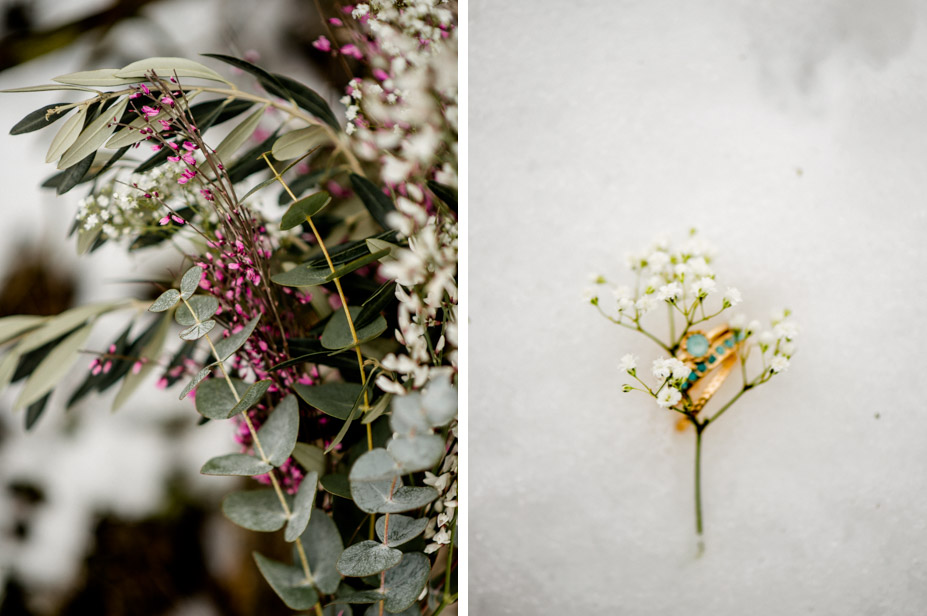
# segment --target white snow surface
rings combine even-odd
[[[783,615],[909,615],[927,610],[927,407],[924,402],[924,301],[927,297],[927,35],[927,3],[908,0],[647,1],[476,1],[470,4],[470,255],[469,522],[470,604],[475,614]],[[638,354],[644,367],[660,355],[652,342],[603,320],[580,295],[591,271],[631,284],[623,259],[665,231],[680,240],[692,225],[721,249],[715,265],[720,289],[736,285],[743,293],[742,313],[765,320],[771,308],[789,306],[801,328],[799,350],[787,372],[747,395],[704,435],[705,552],[699,558],[693,518],[693,433],[674,431],[675,418],[638,393],[623,394],[616,364],[624,352]]]

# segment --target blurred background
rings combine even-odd
[[[273,537],[241,530],[218,514],[219,499],[237,482],[231,479],[199,476],[198,469],[209,457],[236,450],[231,423],[215,421],[199,427],[190,401],[178,402],[178,390],[156,390],[154,374],[117,414],[110,411],[114,389],[101,396],[90,395],[66,412],[67,392],[55,393],[45,413],[30,432],[25,430],[23,413],[10,411],[16,388],[0,397],[0,612],[3,616],[64,614],[206,616],[290,613],[260,578],[250,556],[254,548],[270,554],[283,549]],[[210,52],[242,56],[313,85],[337,111],[346,73],[309,44],[325,31],[318,10],[338,11],[331,1],[265,0],[257,4],[249,0],[4,0],[0,5],[0,89],[47,83],[54,76],[80,70],[120,65],[151,56],[189,56]],[[155,276],[174,261],[156,251],[127,253],[113,242],[78,260],[73,238],[66,238],[84,185],[61,197],[38,186],[55,171],[42,162],[54,130],[11,137],[5,132],[30,111],[59,99],[60,93],[0,94],[0,210],[3,232],[0,248],[0,314],[53,314],[86,301],[145,294],[144,288],[125,281]],[[102,349],[126,326],[125,314],[100,321],[86,347]],[[70,373],[66,389],[70,391],[86,377],[79,366]]]

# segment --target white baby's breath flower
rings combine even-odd
[[[778,339],[783,340],[794,340],[797,336],[797,326],[791,321],[786,320],[780,322],[773,327],[773,332]]]
[[[751,333],[757,332],[761,327],[761,323],[757,320],[752,320],[747,326],[747,331]]]
[[[649,313],[657,307],[659,303],[657,299],[651,295],[646,295],[638,299],[635,306],[640,313],[643,314]]]
[[[777,324],[782,321],[786,318],[786,312],[783,308],[778,308],[772,310],[770,314],[771,322],[772,320],[773,325]]]
[[[647,259],[648,264],[653,271],[660,272],[669,264],[670,260],[669,255],[661,251],[655,251]]]
[[[652,372],[655,378],[659,381],[664,381],[671,376],[673,369],[672,359],[666,358],[660,358],[653,361],[652,368]]]
[[[629,287],[625,285],[621,285],[613,289],[612,293],[616,300],[619,300],[631,297],[631,292]]]
[[[628,312],[634,309],[635,304],[633,300],[629,298],[625,297],[618,300],[617,304],[619,312]]]
[[[647,282],[647,286],[646,293],[653,293],[664,284],[664,279],[660,276],[654,275],[649,278]]]
[[[787,357],[791,357],[795,353],[796,345],[792,342],[781,342],[779,346],[779,353]]]
[[[705,277],[711,276],[713,272],[706,262],[705,258],[698,256],[688,260],[687,264],[693,273],[698,276]]]
[[[731,306],[736,306],[742,302],[742,297],[740,291],[737,289],[732,287],[728,287],[723,297],[724,302],[725,302]]]
[[[636,357],[631,354],[625,354],[620,360],[618,367],[620,371],[629,373],[637,368],[637,363]]]
[[[687,379],[691,371],[689,367],[681,361],[675,358],[669,359],[673,379],[678,380]]]
[[[681,393],[676,389],[672,387],[664,387],[657,395],[656,401],[659,406],[666,408],[672,407],[680,401],[681,397]]]
[[[606,283],[606,279],[600,273],[590,272],[587,277],[590,283],[598,285]]]
[[[775,343],[777,338],[772,332],[767,330],[759,334],[758,339],[761,344],[769,346]]]
[[[583,289],[582,296],[585,301],[594,301],[598,299],[596,290],[588,287]]]
[[[716,290],[716,283],[713,278],[703,277],[694,281],[690,287],[691,294],[698,297],[704,297]]]
[[[770,368],[773,373],[780,373],[784,371],[788,368],[790,364],[790,360],[788,358],[781,355],[778,355],[772,358],[770,365]]]
[[[682,293],[682,286],[677,282],[673,282],[659,287],[657,298],[663,301],[672,301],[679,297]]]
[[[746,319],[745,315],[741,314],[737,314],[730,319],[729,324],[732,329],[741,330],[745,329],[746,323]]]

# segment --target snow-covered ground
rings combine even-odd
[[[470,6],[470,434],[470,604],[478,614],[672,614],[702,615],[861,614],[900,615],[923,613],[927,600],[927,416],[920,372],[926,340],[923,303],[927,297],[927,65],[927,3],[909,0],[573,2],[476,0]],[[705,552],[698,558],[692,508],[693,433],[674,431],[675,419],[639,394],[620,394],[619,357],[631,351],[646,365],[657,356],[648,340],[606,322],[580,297],[590,271],[621,279],[625,253],[645,247],[660,232],[681,238],[692,225],[719,247],[718,282],[743,291],[743,313],[765,319],[770,308],[789,306],[801,327],[799,351],[787,373],[748,395],[706,434],[704,458]]]

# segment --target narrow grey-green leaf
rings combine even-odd
[[[12,127],[10,131],[10,135],[16,135],[23,134],[42,129],[63,117],[74,108],[63,109],[54,113],[51,111],[61,108],[68,103],[56,103],[44,106],[30,113]]]
[[[199,371],[189,383],[185,386],[178,399],[184,399],[190,392],[194,390],[199,383],[208,376],[216,365],[215,363],[206,366]]]
[[[387,525],[387,516],[382,516],[377,519],[375,526],[377,535],[383,543],[390,547],[395,547],[404,544],[418,536],[423,532],[428,523],[428,518],[414,518],[398,514],[391,514],[388,518],[388,528]]]
[[[196,291],[199,287],[200,282],[202,278],[203,269],[197,265],[194,265],[186,271],[182,277],[180,285],[180,297],[183,299],[189,299]]]
[[[452,421],[457,414],[458,406],[458,397],[457,388],[453,386],[449,380],[441,379],[429,382],[422,394],[421,401],[422,405],[425,409],[427,419],[432,427],[441,427]]]
[[[322,449],[314,445],[305,443],[297,442],[291,454],[294,459],[309,472],[315,472],[321,476],[324,472],[326,467],[325,460],[325,455]]]
[[[272,149],[272,153],[275,159],[282,161],[300,157],[315,148],[327,142],[328,138],[326,134],[321,128],[313,126],[289,132],[283,135],[274,142]]]
[[[294,500],[291,515],[285,529],[285,541],[290,542],[296,541],[305,531],[309,522],[316,497],[318,481],[318,472],[308,472],[304,477]]]
[[[354,190],[361,199],[364,205],[373,218],[385,229],[390,229],[387,218],[390,212],[395,211],[395,207],[391,198],[384,193],[380,188],[361,175],[351,173],[350,177],[350,181]]]
[[[328,492],[334,495],[350,500],[352,499],[349,481],[347,475],[339,473],[334,473],[325,475],[321,478],[320,482],[323,488]]]
[[[26,93],[52,91],[82,91],[100,94],[100,91],[91,88],[79,86],[55,84],[44,84],[42,85],[0,90],[0,93]]]
[[[352,545],[345,549],[339,558],[336,567],[341,574],[350,577],[364,577],[377,574],[398,565],[402,557],[402,552],[386,546],[381,543],[369,540],[365,540],[357,544]]]
[[[128,97],[123,97],[120,101],[104,111],[84,129],[76,140],[63,154],[57,165],[59,169],[65,169],[79,162],[102,147],[116,129],[118,120],[122,115],[128,103]]]
[[[241,330],[217,341],[215,345],[219,360],[223,361],[236,352],[247,340],[250,336],[263,315],[259,313],[245,324]]]
[[[91,332],[92,325],[86,325],[72,333],[50,351],[31,374],[15,403],[14,408],[23,408],[37,401],[54,388],[77,359],[81,347]]]
[[[36,328],[47,320],[48,317],[31,315],[14,315],[0,318],[0,344],[5,343],[20,335]]]
[[[199,386],[195,400],[196,410],[202,415],[211,419],[227,419],[231,410],[236,406],[237,402],[225,379],[214,378],[206,380]],[[246,392],[249,386],[239,379],[231,379],[240,397]]]
[[[265,557],[254,551],[253,556],[260,571],[271,587],[280,598],[292,610],[305,610],[310,608],[318,602],[318,595],[316,591],[305,578],[305,574],[300,567],[285,564]]]
[[[102,232],[102,225],[89,229],[79,228],[77,232],[78,234],[76,246],[76,251],[78,255],[83,255],[88,254],[95,244]],[[74,169],[73,167],[63,173],[69,173]]]
[[[375,261],[388,254],[388,249],[365,255],[338,267],[333,271],[326,265],[322,266],[311,265],[306,263],[298,265],[288,271],[277,274],[270,278],[273,282],[282,286],[293,286],[297,287],[314,286],[327,283],[342,278],[348,274]]]
[[[365,241],[370,252],[380,254],[381,256],[377,258],[381,260],[385,257],[397,258],[399,255],[400,246],[390,242],[376,238],[367,238]]]
[[[77,112],[64,123],[52,141],[46,156],[45,162],[50,163],[55,161],[76,141],[80,134],[87,114],[87,107],[80,107]]]
[[[305,222],[307,217],[313,216],[321,211],[331,202],[331,197],[328,192],[322,191],[297,200],[292,203],[284,214],[281,220],[281,230],[287,230],[296,227]]]
[[[193,325],[198,321],[204,321],[211,318],[215,314],[218,307],[218,302],[217,298],[211,295],[198,295],[189,298],[186,302],[190,304],[195,314],[195,318],[186,305],[180,305],[175,313],[175,319],[177,323],[183,326],[189,326]]]
[[[333,315],[323,331],[321,342],[323,347],[329,349],[341,349],[354,346],[353,337],[343,308]],[[370,324],[355,330],[360,344],[378,337],[387,329],[386,319],[381,316],[374,319]],[[361,307],[352,305],[349,309],[353,321],[359,314]]]
[[[286,516],[276,494],[272,488],[246,491],[234,492],[227,495],[222,503],[222,511],[228,519],[238,525],[250,530],[261,532],[272,532],[281,529],[286,522]]]
[[[244,393],[241,397],[240,401],[232,407],[225,418],[230,418],[249,409],[253,406],[258,403],[272,383],[271,379],[266,379],[252,384]]]
[[[131,370],[127,373],[117,394],[114,399],[112,407],[113,413],[125,403],[151,370],[157,365],[157,360],[164,345],[172,321],[165,315],[161,320],[157,330],[152,338],[142,350],[139,359],[143,364],[139,370]]]
[[[333,382],[310,386],[296,383],[292,386],[294,390],[307,403],[328,415],[342,420],[346,420],[354,407],[355,401],[362,390],[362,385],[354,383]]]
[[[228,83],[223,77],[211,69],[197,62],[179,57],[153,57],[131,63],[116,72],[113,77],[131,79],[145,77],[148,72],[153,71],[161,78],[166,80],[173,76],[198,78]]]
[[[216,156],[222,161],[230,161],[235,152],[243,145],[244,145],[258,127],[266,109],[266,105],[251,114],[243,121],[232,129],[222,141],[215,149]]]
[[[393,395],[388,393],[381,396],[371,408],[361,419],[361,423],[366,425],[371,423],[380,417],[388,407]]]
[[[200,470],[200,474],[210,475],[253,476],[265,474],[272,470],[272,466],[253,456],[245,454],[236,453],[232,453],[212,458],[206,462]]]
[[[275,408],[258,432],[258,437],[262,445],[265,455],[273,466],[279,467],[288,459],[295,446],[299,428],[299,419],[298,404],[295,396],[288,394]],[[252,404],[257,402],[271,384],[270,379],[256,383],[249,391],[261,384],[265,383]],[[249,393],[242,397],[242,404],[246,403]]]
[[[353,420],[360,414],[367,410],[363,408],[365,400],[365,392],[369,397],[369,391],[375,381],[376,369],[367,378],[366,387],[362,388],[354,402],[351,412],[342,426],[335,438],[330,442],[325,451],[326,454],[334,450],[346,435],[349,428]]]
[[[84,86],[113,86],[137,83],[139,79],[131,79],[119,78],[114,75],[120,70],[116,68],[103,68],[93,70],[76,72],[67,74],[52,78],[53,81],[65,84]]]
[[[17,347],[19,353],[24,354],[60,337],[60,336],[69,332],[91,319],[120,306],[122,302],[102,302],[73,308],[54,316],[48,317],[45,323],[28,334],[23,338]]]
[[[395,567],[387,571],[384,578],[384,585],[386,597],[385,610],[391,613],[399,613],[409,608],[417,599],[426,585],[431,567],[430,560],[424,554],[417,552],[404,553],[401,562]]]
[[[195,324],[182,331],[179,335],[182,340],[196,340],[208,334],[216,325],[216,321],[211,319]]]
[[[156,116],[150,117],[143,115],[134,120],[126,126],[122,127],[116,132],[112,136],[106,143],[107,148],[114,149],[135,144],[146,139],[150,133],[142,133],[140,129],[147,128],[160,133],[166,130],[157,120],[167,119],[170,114],[168,111],[161,109]]]
[[[344,548],[340,534],[337,527],[331,517],[321,510],[317,510],[311,515],[307,528],[300,538],[306,552],[316,586],[323,594],[331,594],[336,591],[341,581],[341,577],[335,566],[338,559]]]
[[[389,442],[387,449],[400,465],[404,474],[412,473],[431,469],[440,461],[445,452],[445,443],[442,438],[434,434],[418,434],[414,436],[397,435]]]

